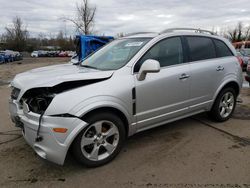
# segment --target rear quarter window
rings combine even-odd
[[[227,45],[222,41],[214,39],[214,43],[216,47],[217,58],[218,57],[222,57],[233,56],[233,54]]]
[[[213,43],[212,39],[211,39],[207,37],[187,36],[189,37],[186,37],[189,48],[189,57],[190,61],[197,61],[209,59],[216,58],[216,54],[215,47]]]

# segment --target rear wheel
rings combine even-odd
[[[86,120],[90,125],[87,127],[78,135],[73,144],[73,153],[76,159],[81,163],[88,167],[95,167],[103,165],[107,163],[113,159],[120,151],[125,140],[125,129],[124,124],[120,118],[115,115],[111,113],[100,113],[89,116]]]
[[[221,122],[228,120],[232,115],[234,111],[236,104],[236,93],[234,89],[232,88],[226,88],[221,91],[217,97],[213,106],[210,112],[210,116],[216,121]]]

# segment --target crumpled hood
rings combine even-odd
[[[75,81],[85,80],[100,79],[111,77],[114,71],[101,71],[93,69],[81,67],[70,64],[63,64],[59,65],[56,65],[39,68],[35,69],[16,75],[16,76],[12,82],[11,85],[20,89],[22,93],[32,88],[43,87],[52,87],[59,84],[64,82]]]

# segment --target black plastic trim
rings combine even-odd
[[[136,90],[134,87],[132,90],[132,112],[134,116],[136,113]]]
[[[48,116],[55,117],[59,117],[72,118],[79,118],[80,120],[80,118],[76,116],[71,114],[66,113],[64,114],[58,114],[50,115]]]

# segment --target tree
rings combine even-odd
[[[4,35],[4,39],[6,43],[6,48],[13,50],[19,51],[23,51],[26,49],[28,36],[28,32],[26,28],[23,23],[23,22],[20,17],[16,17],[13,19],[12,26],[13,27],[7,27],[5,28],[6,32]]]
[[[243,40],[244,39],[243,32],[243,26],[241,22],[239,22],[235,28],[230,30],[228,30],[228,34],[227,35],[229,39],[230,40],[232,41],[230,42],[238,42]]]
[[[79,5],[77,2],[76,7],[77,14],[75,19],[67,18],[63,18],[70,21],[76,26],[76,28],[78,33],[81,33],[87,35],[91,34],[93,32],[95,13],[96,15],[96,6],[94,6],[90,5],[89,0],[82,0],[82,3]]]
[[[250,38],[250,27],[249,25],[246,29],[245,34],[245,40],[249,40]]]

